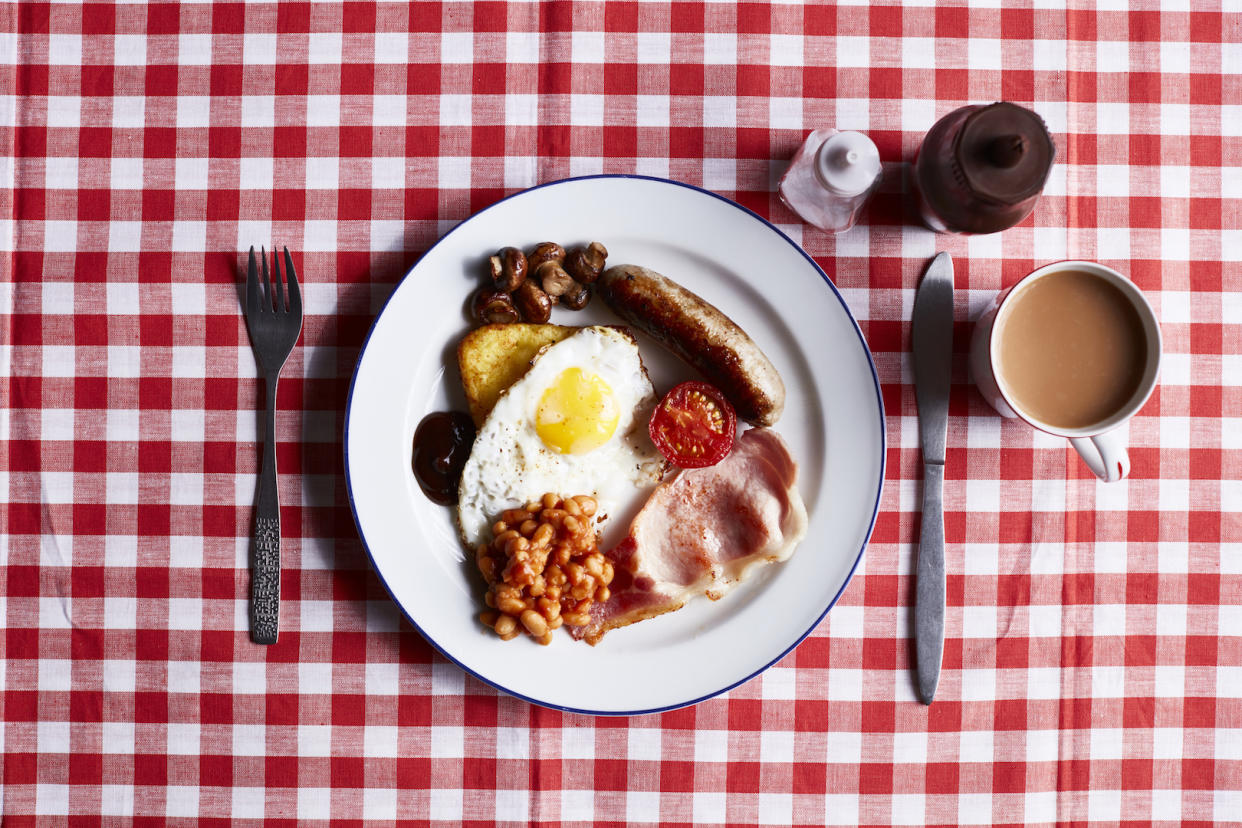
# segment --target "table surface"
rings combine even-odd
[[[106,823],[204,817],[562,823],[1093,823],[1237,820],[1242,802],[1242,19],[1235,1],[1191,11],[1111,8],[834,6],[749,3],[308,3],[92,5],[32,2],[0,5],[3,246],[0,358],[4,364],[0,626],[4,813],[14,825],[75,815]],[[888,470],[880,517],[862,565],[837,606],[806,642],[759,678],[693,708],[625,720],[561,714],[499,694],[438,656],[399,613],[372,570],[351,519],[342,471],[341,433],[348,381],[369,325],[396,283],[439,235],[477,210],[534,183],[599,172],[664,176],[720,192],[772,220],[821,263],[854,311],[875,355],[888,415]],[[1098,484],[1064,442],[996,417],[969,382],[964,359],[973,320],[994,294],[1040,264],[1065,258],[1097,259],[1127,274],[1148,294],[1162,322],[1165,350],[1160,388],[1128,429],[1134,470],[1124,483]],[[1001,235],[938,237],[914,224],[902,172],[932,122],[955,107],[1002,98],[1033,106],[1056,136],[1058,163],[1033,217]],[[921,469],[907,323],[919,272],[938,249],[957,260],[955,367],[946,473],[948,600],[944,670],[934,706],[915,702],[909,629]],[[302,339],[282,374],[277,424],[285,541],[281,640],[270,648],[248,642],[246,598],[261,386],[238,304],[243,249],[287,244],[304,277],[307,314]],[[803,225],[779,202],[774,185],[806,131],[826,125],[869,132],[889,167],[884,187],[855,230],[836,238]]]

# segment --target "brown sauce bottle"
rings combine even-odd
[[[950,113],[935,124],[925,137],[913,164],[913,181],[923,222],[936,232],[982,234],[997,232],[1016,225],[1032,212],[1046,182],[1056,154],[1056,146],[1042,119],[1036,113],[1012,103],[1000,102],[994,104],[965,106]]]

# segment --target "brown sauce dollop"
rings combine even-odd
[[[476,432],[470,416],[460,412],[432,412],[421,421],[414,434],[412,466],[417,481],[428,498],[441,505],[452,505],[458,502],[458,486],[463,467],[469,456]]]

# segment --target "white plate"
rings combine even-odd
[[[518,193],[476,214],[439,239],[401,282],[376,320],[360,355],[350,391],[345,426],[346,477],[352,509],[364,544],[392,597],[429,642],[469,673],[506,692],[548,707],[600,714],[639,714],[693,704],[746,681],[786,654],[818,624],[843,590],[859,561],[873,527],[884,475],[885,439],[882,402],[875,368],[859,328],[834,286],[811,258],[777,229],[747,209],[704,190],[656,178],[602,176],[563,180]],[[529,246],[548,239],[571,245],[597,239],[609,248],[608,264],[635,263],[663,272],[720,308],[746,330],[779,368],[787,388],[787,409],[776,427],[799,464],[799,486],[810,515],[809,534],[788,563],[768,567],[716,603],[702,598],[676,612],[612,632],[595,648],[558,633],[553,644],[543,648],[524,637],[504,643],[476,622],[483,584],[458,541],[451,512],[424,497],[411,472],[412,434],[423,416],[435,410],[466,410],[455,359],[456,344],[469,329],[465,300],[481,282],[487,256],[503,245]],[[658,393],[695,374],[645,337],[640,348]],[[598,300],[579,314],[556,308],[552,321],[574,325],[618,322]]]

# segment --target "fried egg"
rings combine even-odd
[[[463,541],[471,548],[491,539],[491,526],[503,510],[520,507],[549,491],[563,496],[590,495],[597,499],[601,525],[611,516],[628,509],[637,497],[643,497],[660,481],[666,464],[648,435],[648,422],[657,400],[633,338],[609,327],[587,327],[540,352],[529,371],[503,393],[480,429],[462,473],[459,491],[458,518]]]

